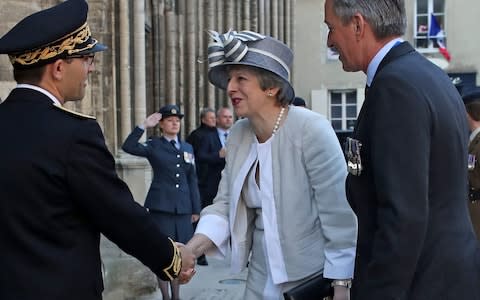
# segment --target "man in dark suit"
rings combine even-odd
[[[198,161],[198,151],[206,139],[206,135],[216,134],[216,115],[214,109],[207,107],[202,109],[200,113],[200,117],[201,123],[199,127],[192,131],[186,139],[187,142],[193,146],[194,152],[196,159],[196,169],[198,181],[199,190],[202,203],[202,208],[206,206],[203,204],[207,196],[205,194],[206,189],[205,187],[205,183],[209,176],[209,166],[201,161]],[[205,255],[201,255],[201,256],[197,258],[197,265],[208,265]],[[196,228],[197,223],[194,223],[194,227]]]
[[[352,139],[347,139],[346,153],[350,173],[346,181],[348,201],[357,214],[359,226],[355,272],[352,293],[352,300],[373,300],[480,299],[480,251],[469,219],[466,199],[468,130],[465,118],[465,111],[460,96],[446,74],[413,49],[411,45],[401,39],[406,27],[405,5],[403,0],[370,1],[325,0],[325,23],[329,26],[328,46],[337,49],[344,70],[349,72],[362,71],[367,75],[367,95],[360,112]]]
[[[215,130],[216,122],[216,117],[214,109],[207,107],[200,110],[200,119],[201,123],[199,127],[194,130],[187,136],[186,141],[193,146],[196,156],[196,152],[203,140],[203,136],[207,133],[211,132]],[[197,171],[198,174],[198,168]]]
[[[199,185],[202,201],[202,207],[205,207],[211,204],[217,193],[218,187],[221,177],[221,173],[225,165],[225,158],[226,152],[225,143],[228,138],[229,130],[233,123],[233,116],[231,110],[225,107],[221,107],[217,112],[216,117],[216,130],[208,131],[203,137],[202,141],[198,144],[196,152],[196,161],[202,171],[202,172],[198,174],[199,180]]]
[[[88,74],[94,70],[94,54],[107,48],[92,38],[87,22],[88,4],[83,0],[71,0],[26,17],[0,39],[0,54],[8,54],[14,69],[14,78],[19,84],[0,105],[0,136],[3,142],[0,148],[0,245],[0,300],[45,300],[58,299],[81,300],[98,300],[102,298],[103,287],[99,246],[100,232],[117,244],[126,252],[136,257],[160,277],[168,281],[181,274],[180,280],[186,282],[193,273],[194,257],[185,247],[176,244],[161,232],[145,209],[135,202],[125,183],[118,178],[113,157],[106,147],[102,131],[94,118],[67,110],[61,106],[68,101],[80,101],[84,96]]]

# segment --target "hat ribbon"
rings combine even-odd
[[[224,63],[225,62],[237,62],[241,61],[248,51],[248,47],[245,42],[263,40],[265,36],[252,31],[242,31],[238,32],[230,30],[227,33],[221,34],[215,31],[209,30],[208,33],[212,37],[213,41],[208,44],[208,58],[209,68],[211,68]]]

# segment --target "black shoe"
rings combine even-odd
[[[205,255],[203,255],[197,258],[197,265],[207,266],[208,264],[207,260],[206,259]]]

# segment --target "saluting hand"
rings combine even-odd
[[[144,127],[147,128],[151,128],[157,125],[161,119],[163,115],[157,112],[148,116],[143,123]]]

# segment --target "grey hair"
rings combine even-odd
[[[247,69],[253,72],[256,76],[259,82],[260,88],[264,91],[270,88],[280,88],[276,99],[280,106],[285,106],[291,103],[293,99],[288,98],[288,92],[290,87],[289,83],[279,76],[272,72],[258,67],[246,65],[228,65],[227,68],[227,73],[234,69]]]
[[[336,15],[340,17],[343,23],[346,24],[351,21],[352,17],[357,13],[361,14],[365,18],[372,28],[374,34],[377,39],[381,39],[394,36],[401,36],[405,33],[407,21],[404,0],[333,0],[333,8]]]
[[[205,107],[200,110],[200,120],[201,120],[210,112],[214,113],[215,115],[215,110],[209,107]]]

